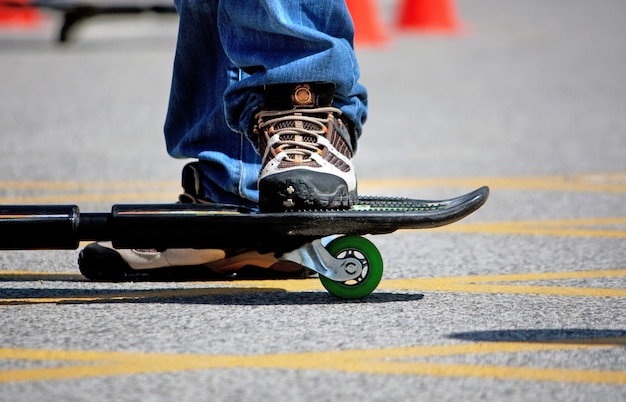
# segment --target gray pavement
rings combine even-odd
[[[317,281],[90,283],[81,278],[75,265],[77,251],[0,251],[0,401],[33,401],[305,400],[386,401],[442,400],[521,401],[626,401],[626,80],[625,3],[619,0],[581,1],[533,0],[521,2],[458,0],[456,4],[464,30],[456,35],[420,35],[391,31],[396,0],[378,3],[391,37],[384,47],[358,47],[363,79],[371,94],[370,116],[356,161],[362,193],[437,198],[463,193],[481,184],[491,185],[492,195],[486,206],[466,220],[441,230],[406,232],[372,238],[385,257],[385,278],[373,296],[358,302],[339,301],[324,292]],[[0,203],[78,203],[84,211],[105,211],[116,202],[164,202],[176,199],[181,162],[166,156],[161,131],[166,108],[177,22],[175,16],[99,17],[79,26],[74,41],[63,47],[53,43],[59,15],[51,14],[40,30],[25,32],[0,31]]]

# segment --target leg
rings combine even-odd
[[[213,201],[237,204],[247,204],[256,203],[258,199],[256,184],[259,170],[260,158],[245,137],[232,131],[227,125],[224,117],[223,93],[229,85],[239,80],[239,71],[230,61],[224,52],[217,28],[218,1],[177,0],[176,4],[180,17],[178,38],[168,112],[164,129],[168,152],[175,158],[199,158],[202,171],[202,196]]]
[[[263,86],[275,84],[317,82],[330,82],[336,85],[333,103],[354,126],[353,134],[355,138],[359,136],[367,113],[367,96],[365,88],[358,83],[360,73],[353,47],[354,28],[345,2],[334,0],[221,0],[218,21],[222,45],[230,60],[247,74],[240,81],[231,81],[225,95],[228,124],[238,132],[248,134],[253,116],[260,108],[263,101]]]
[[[351,162],[366,114],[366,90],[358,83],[359,71],[352,44],[353,26],[345,2],[333,0],[260,0],[253,2],[242,0],[221,0],[218,16],[218,26],[223,48],[231,61],[246,74],[238,81],[231,82],[225,93],[226,120],[232,129],[248,136],[263,156],[261,173],[259,177],[260,207],[265,210],[324,208],[345,208],[355,203],[357,198],[356,176]]]

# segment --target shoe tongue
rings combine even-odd
[[[295,108],[310,108],[331,106],[333,99],[336,85],[332,83],[307,83],[303,84],[285,84],[269,85],[265,87],[265,92],[264,109],[269,110],[287,110]]]

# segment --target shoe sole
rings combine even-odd
[[[284,173],[277,173],[263,178],[259,183],[259,192],[260,196],[259,205],[262,211],[273,212],[292,210],[323,209],[346,209],[357,203],[358,199],[356,190],[350,191],[345,181],[341,178],[331,174],[301,170],[294,170]]]

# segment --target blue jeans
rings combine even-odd
[[[164,130],[167,148],[170,155],[177,158],[196,158],[200,160],[204,176],[203,189],[205,197],[213,201],[246,205],[258,202],[257,180],[260,168],[259,150],[255,149],[256,140],[250,137],[254,114],[260,109],[263,99],[263,86],[282,83],[333,82],[337,85],[334,103],[355,126],[354,135],[358,139],[367,114],[367,96],[365,88],[357,82],[360,74],[353,47],[353,25],[344,0],[175,0],[180,19],[169,104]]]

